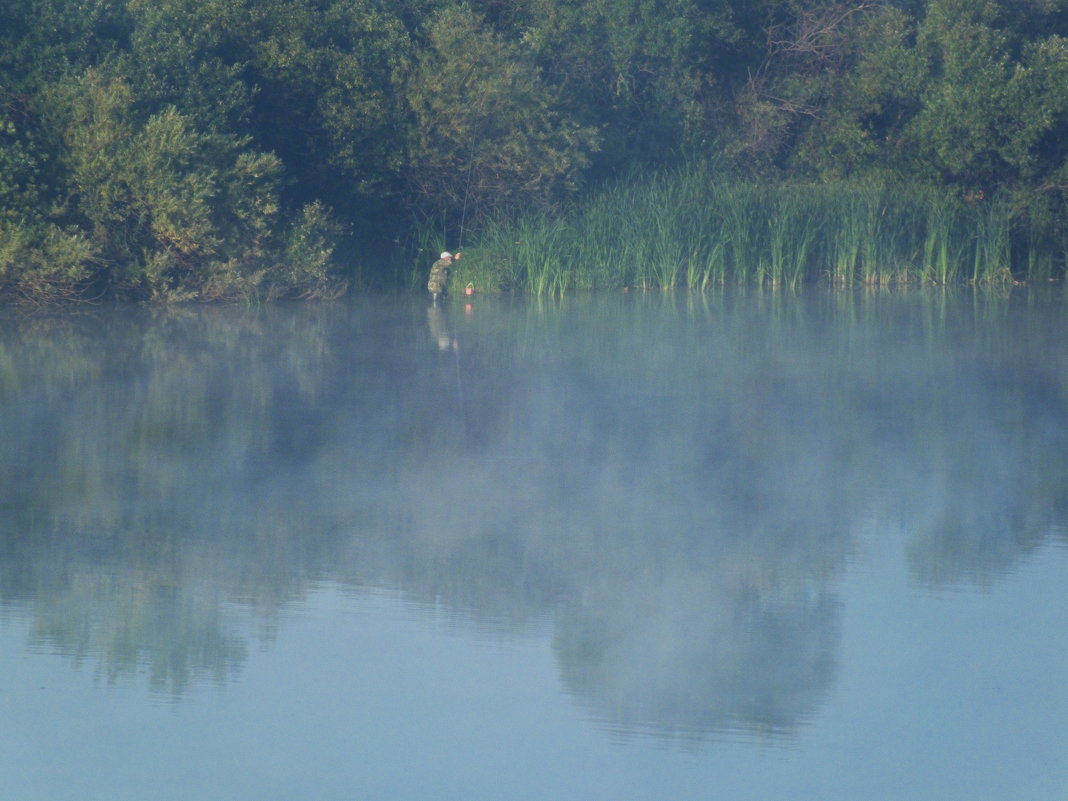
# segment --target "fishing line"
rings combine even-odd
[[[453,347],[457,392],[459,403],[462,435],[465,446],[468,444],[468,430],[465,401],[460,363],[459,349],[458,345],[454,342]]]
[[[462,246],[464,229],[469,193],[474,157],[475,153],[473,139],[470,149],[470,155],[466,181],[464,198],[462,206],[462,211],[457,250],[462,250]]]

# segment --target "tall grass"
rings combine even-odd
[[[797,187],[786,186],[772,198],[767,230],[768,269],[759,275],[758,280],[777,286],[796,287],[803,279],[817,229],[816,220],[806,194]],[[765,260],[762,254],[759,260]]]
[[[558,214],[539,213],[490,223],[479,233],[477,243],[470,248],[472,281],[483,289],[525,291],[540,295],[583,289],[688,287],[701,290],[728,283],[792,288],[808,282],[826,281],[836,285],[938,284],[1006,282],[1029,273],[1048,275],[1063,269],[1063,252],[1050,257],[1036,252],[1037,244],[1050,239],[1032,223],[1022,224],[1009,201],[996,197],[967,203],[948,188],[898,185],[875,181],[845,181],[830,183],[760,183],[734,178],[705,163],[681,170],[634,174],[582,199]]]
[[[1011,279],[1011,262],[1012,210],[1008,202],[1001,198],[994,198],[978,211],[976,217],[975,242],[971,279],[975,283],[995,281],[1005,278]]]

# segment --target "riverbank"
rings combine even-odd
[[[1002,285],[1063,279],[1065,245],[1055,224],[1045,223],[1026,199],[1005,194],[960,196],[946,187],[874,181],[760,183],[727,176],[704,164],[682,170],[637,174],[579,200],[561,214],[530,214],[484,226],[454,273],[454,283],[484,291],[521,291],[539,295],[586,289],[689,287],[697,290],[730,283],[789,288],[820,281],[836,285]]]

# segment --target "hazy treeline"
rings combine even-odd
[[[432,222],[431,248],[475,236],[482,222],[518,212],[553,214],[570,198],[628,170],[714,159],[733,179],[759,185],[806,182],[940,187],[963,204],[1001,203],[1015,233],[1063,270],[1063,195],[1068,183],[1068,3],[1058,0],[362,0],[12,0],[0,6],[0,288],[6,294],[32,298],[113,294],[164,299],[331,294],[350,280],[384,283],[401,277],[388,255]]]

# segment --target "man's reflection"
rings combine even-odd
[[[459,350],[459,341],[452,333],[443,309],[436,305],[431,305],[427,311],[428,325],[432,339],[441,351]]]

